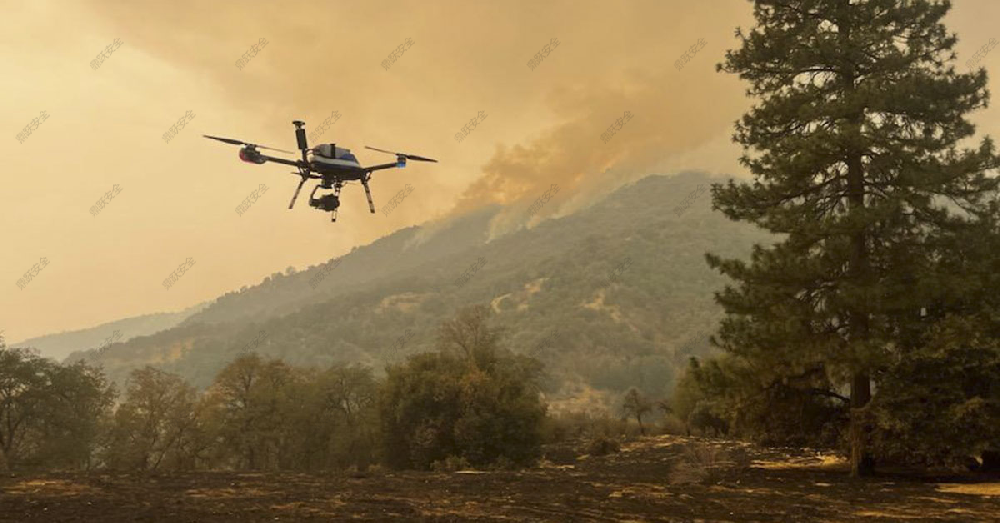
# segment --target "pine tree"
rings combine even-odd
[[[747,33],[736,30],[742,47],[729,51],[719,69],[748,81],[755,106],[737,122],[734,139],[746,149],[741,161],[755,178],[752,183],[713,186],[713,205],[731,219],[748,221],[780,235],[781,241],[770,247],[755,247],[749,263],[707,255],[709,264],[737,281],[716,296],[728,314],[714,343],[755,366],[789,378],[823,372],[835,387],[850,388],[852,475],[865,475],[875,466],[866,446],[873,375],[909,347],[907,333],[918,330],[922,312],[936,304],[944,291],[932,243],[941,235],[970,226],[997,209],[988,202],[998,183],[984,172],[996,163],[993,144],[987,137],[975,150],[960,146],[975,130],[965,115],[987,105],[986,71],[959,72],[954,69],[956,37],[941,24],[951,2],[928,0],[757,0],[754,4],[756,26]]]

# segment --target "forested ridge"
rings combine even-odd
[[[81,352],[72,358],[100,363],[113,381],[121,383],[130,370],[149,363],[179,375],[204,388],[221,368],[248,347],[295,365],[328,365],[334,363],[361,363],[380,371],[384,364],[433,347],[435,326],[464,306],[487,303],[494,311],[497,324],[510,330],[513,351],[539,358],[546,366],[545,391],[556,396],[572,396],[579,387],[607,390],[610,399],[633,385],[654,396],[665,396],[690,356],[708,354],[708,338],[721,315],[710,294],[724,283],[704,262],[704,252],[715,251],[739,257],[769,236],[711,212],[707,186],[724,180],[692,172],[674,176],[651,176],[620,189],[590,207],[489,241],[490,219],[503,209],[493,208],[459,218],[433,230],[406,229],[308,270],[276,273],[258,285],[227,294],[176,328],[110,346],[107,350]]]
[[[189,307],[177,312],[155,313],[122,319],[106,323],[93,327],[44,335],[13,343],[13,345],[38,349],[47,357],[61,360],[74,352],[87,348],[100,348],[110,341],[123,342],[138,336],[147,336],[176,326],[205,307],[207,302]]]

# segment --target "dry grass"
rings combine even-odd
[[[558,523],[574,521],[827,521],[866,523],[873,521],[933,521],[938,522],[997,521],[1000,483],[977,474],[935,478],[936,484],[919,475],[892,474],[860,482],[826,464],[835,461],[816,451],[805,449],[766,449],[728,441],[662,435],[640,439],[622,446],[622,452],[583,459],[573,441],[548,450],[552,457],[536,468],[514,471],[438,472],[369,470],[365,473],[182,473],[157,476],[71,473],[56,473],[25,477],[0,475],[0,522],[81,523],[108,521],[247,523],[282,521],[534,521]],[[776,466],[750,466],[756,463],[772,463]]]
[[[982,483],[966,484],[944,483],[937,486],[939,491],[947,493],[967,494],[991,497],[1000,497],[1000,483]],[[998,517],[1000,517],[1000,507],[998,507]]]
[[[750,465],[751,461],[746,450],[740,447],[732,447],[726,448],[718,444],[698,442],[691,442],[686,445],[678,461],[671,470],[668,478],[671,484],[680,485],[689,485],[694,484],[709,485],[717,483],[723,478],[730,474],[745,471]]]

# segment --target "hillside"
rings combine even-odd
[[[704,264],[704,252],[745,256],[753,243],[768,241],[766,234],[712,212],[704,184],[723,181],[689,173],[672,177],[651,176],[616,191],[587,209],[488,241],[490,220],[500,209],[489,209],[451,221],[431,235],[416,227],[399,231],[342,257],[304,271],[273,275],[257,286],[228,294],[174,328],[82,355],[103,365],[113,379],[121,381],[131,369],[149,362],[178,373],[202,387],[241,350],[256,350],[298,365],[327,365],[334,362],[360,362],[378,369],[409,354],[433,349],[436,326],[459,308],[473,304],[491,304],[498,323],[508,329],[511,348],[538,357],[548,366],[551,400],[588,396],[598,402],[635,385],[656,396],[665,395],[689,356],[709,352],[708,338],[721,314],[711,295],[724,281]]]
[[[12,344],[13,346],[32,347],[39,350],[43,356],[58,360],[65,358],[76,351],[101,348],[109,338],[124,342],[136,337],[149,335],[175,327],[194,314],[204,308],[207,304],[199,304],[177,312],[157,313],[122,319],[89,328],[46,335],[28,339]]]

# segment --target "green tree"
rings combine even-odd
[[[953,68],[955,38],[941,23],[951,4],[932,0],[802,0],[757,0],[753,6],[757,25],[749,33],[737,32],[742,47],[728,52],[720,69],[746,79],[757,103],[736,125],[735,140],[747,149],[741,160],[755,178],[753,183],[713,187],[713,204],[731,219],[749,221],[784,238],[773,247],[755,247],[750,263],[707,255],[708,263],[739,283],[716,295],[728,314],[715,342],[730,353],[791,377],[811,369],[821,369],[833,387],[850,387],[852,474],[870,473],[874,463],[867,446],[873,373],[889,364],[892,348],[903,349],[901,336],[942,291],[929,242],[944,232],[965,228],[996,209],[986,203],[998,184],[983,171],[997,163],[992,142],[986,138],[976,150],[960,149],[958,143],[975,132],[965,115],[987,104],[986,72],[959,73]]]
[[[671,399],[675,412],[687,425],[689,433],[692,427],[704,433],[710,428],[715,434],[727,434],[731,431],[765,445],[789,446],[832,447],[838,443],[846,405],[849,400],[834,391],[823,367],[812,367],[793,372],[785,368],[776,370],[763,365],[758,360],[747,360],[728,353],[701,362],[692,358]]]
[[[112,407],[117,394],[114,386],[109,383],[102,370],[81,361],[70,364],[57,364],[50,369],[47,399],[42,404],[42,415],[34,438],[38,443],[37,447],[38,462],[48,468],[64,468],[89,469],[96,465],[96,454],[112,415]]]
[[[318,425],[326,428],[321,432],[323,440],[316,442],[321,446],[311,452],[313,460],[317,456],[325,456],[326,467],[343,468],[353,465],[363,469],[376,460],[378,447],[378,404],[379,384],[372,373],[371,369],[357,365],[334,365],[317,375],[314,382],[317,412],[312,419],[303,420],[302,425],[295,425],[300,432],[316,431]]]
[[[115,413],[108,452],[108,465],[114,468],[129,470],[146,470],[193,468],[200,453],[206,446],[203,434],[203,424],[196,390],[179,376],[147,366],[133,371],[128,379],[125,397]]]
[[[641,434],[645,435],[645,430],[642,421],[642,416],[651,412],[653,408],[653,404],[645,397],[636,388],[632,387],[626,393],[623,400],[622,408],[627,416],[635,417],[640,429]]]
[[[940,238],[933,247],[937,251],[940,279],[949,282],[950,293],[943,294],[920,314],[920,321],[905,333],[907,352],[895,351],[896,358],[883,370],[879,384],[879,394],[873,402],[876,423],[875,440],[880,452],[896,460],[937,465],[966,463],[970,457],[981,456],[985,469],[1000,469],[1000,353],[1000,286],[1000,236],[997,225],[986,220],[979,228]]]
[[[282,443],[289,427],[287,420],[298,404],[290,394],[296,379],[293,369],[283,362],[276,360],[265,360],[254,352],[239,357],[219,372],[207,393],[206,403],[211,424],[216,431],[215,435],[220,441],[218,459],[239,469],[261,470],[278,468],[283,447]]]
[[[489,307],[479,305],[462,309],[457,313],[455,318],[444,321],[439,328],[438,339],[438,349],[443,353],[455,356],[467,362],[473,367],[482,370],[491,370],[496,363],[498,354],[497,349],[504,334],[502,329],[491,327],[488,323],[491,311]]]
[[[432,463],[460,453],[455,441],[454,427],[462,412],[461,397],[461,378],[467,369],[465,361],[438,353],[426,353],[412,356],[402,365],[389,367],[380,407],[381,431],[383,435],[384,456],[388,465],[397,468],[428,468]]]
[[[688,436],[691,433],[689,419],[699,402],[707,397],[699,380],[700,361],[694,357],[690,357],[687,369],[675,387],[669,401],[669,406],[673,413],[684,423]]]
[[[0,467],[62,467],[85,468],[91,465],[91,455],[97,444],[101,420],[107,415],[114,397],[114,392],[100,371],[81,362],[66,367],[41,356],[29,349],[0,346]]]
[[[387,463],[395,467],[427,468],[436,462],[452,457],[463,458],[473,465],[482,466],[502,460],[524,465],[536,459],[540,452],[542,424],[546,408],[541,402],[538,381],[541,371],[540,364],[534,359],[514,354],[500,346],[501,332],[488,324],[488,308],[476,307],[460,311],[455,318],[442,325],[439,340],[440,352],[421,354],[411,357],[402,365],[389,367],[380,407],[385,456]]]
[[[708,360],[704,365],[695,357],[689,358],[689,365],[675,389],[670,403],[672,410],[685,424],[689,436],[693,427],[705,434],[711,428],[716,436],[727,434],[732,420],[745,419],[748,400],[740,395],[745,391],[756,392],[754,387],[746,387],[740,383],[740,375],[731,358],[725,356]]]
[[[878,423],[874,442],[880,453],[897,461],[927,465],[964,465],[970,457],[984,455],[1000,446],[1000,347],[997,337],[982,334],[982,323],[952,317],[939,324],[923,348],[891,367],[880,381],[880,392],[873,402]]]

